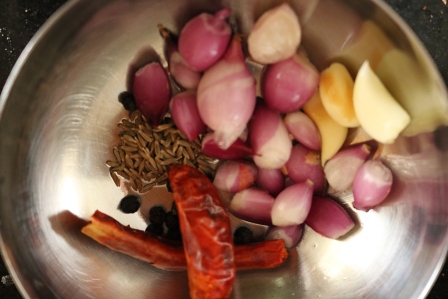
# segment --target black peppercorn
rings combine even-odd
[[[135,195],[128,195],[124,197],[123,197],[120,202],[117,208],[124,213],[128,214],[137,212],[140,207],[141,201],[140,197]]]
[[[245,226],[239,226],[235,231],[233,235],[234,240],[234,244],[247,244],[252,242],[253,240],[253,233],[250,228],[249,228]]]
[[[154,206],[150,209],[149,214],[149,221],[152,223],[154,223],[162,225],[164,224],[166,216],[166,212],[164,208],[161,206]]]
[[[137,109],[137,108],[134,97],[132,93],[128,91],[127,91],[120,93],[118,97],[119,102],[123,105],[124,109],[131,112]]]
[[[172,211],[170,211],[166,213],[165,224],[168,229],[180,230],[179,229],[179,223],[178,216],[176,211],[170,210]]]
[[[182,241],[182,236],[180,230],[176,229],[169,229],[167,232],[166,237],[167,239],[175,241]]]
[[[149,224],[145,231],[145,232],[152,233],[158,236],[163,236],[164,230],[163,225],[161,225],[156,223],[152,223],[150,224]]]

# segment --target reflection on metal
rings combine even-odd
[[[117,124],[125,114],[116,96],[126,88],[126,74],[130,63],[141,49],[151,46],[160,54],[162,50],[162,42],[157,29],[158,22],[175,32],[193,15],[201,11],[215,11],[224,4],[234,7],[236,24],[246,33],[262,11],[280,2],[264,0],[233,1],[181,0],[150,1],[136,0],[78,0],[69,4],[49,21],[19,60],[1,98],[0,141],[0,225],[2,254],[16,283],[26,298],[189,298],[186,272],[166,272],[101,246],[80,233],[81,222],[64,217],[66,210],[85,220],[97,209],[132,227],[144,229],[146,225],[144,212],[139,216],[122,214],[117,209],[118,201],[131,190],[125,186],[117,189],[109,175],[105,161],[113,158],[112,147],[117,140]],[[448,136],[446,131],[438,131],[435,144],[432,134],[401,138],[393,145],[381,147],[382,158],[395,168],[396,183],[389,199],[383,205],[366,213],[353,210],[351,192],[336,194],[356,221],[356,230],[341,240],[325,239],[307,228],[303,240],[282,266],[271,270],[238,272],[232,298],[327,298],[423,298],[435,279],[444,260],[448,245],[447,156],[437,148]],[[384,61],[403,59],[405,66],[422,70],[401,78],[386,65],[378,63],[378,73],[406,85],[419,81],[408,92],[432,95],[424,98],[425,106],[435,110],[446,105],[446,93],[439,75],[420,44],[390,10],[383,11],[384,4],[378,1],[296,0],[290,2],[304,21],[304,46],[313,61],[321,67],[355,41],[357,28],[373,25],[376,20],[385,20],[377,27],[384,29],[398,52],[390,52]],[[144,196],[145,210],[150,204],[169,199],[169,194],[161,187]],[[364,135],[351,132],[352,140],[364,139]],[[407,90],[399,88],[394,92],[407,96]],[[428,128],[436,124],[436,119],[425,115],[424,120],[435,120]],[[442,108],[437,116],[445,119],[446,113]],[[267,227],[259,227],[256,233],[262,235]],[[373,37],[368,43],[374,44],[380,42]],[[365,17],[372,17],[371,22],[366,25]]]

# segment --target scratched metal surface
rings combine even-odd
[[[126,115],[115,97],[125,88],[127,66],[137,51],[150,45],[161,53],[162,43],[155,26],[162,21],[168,28],[179,28],[192,15],[201,10],[214,10],[228,3],[224,1],[121,1],[72,1],[51,20],[27,49],[28,55],[22,56],[13,72],[14,81],[8,81],[0,103],[3,111],[0,121],[0,174],[2,181],[0,192],[1,244],[4,256],[18,285],[25,297],[34,298],[147,298],[149,294],[157,298],[189,298],[186,273],[168,273],[100,246],[79,233],[78,227],[67,225],[66,210],[86,220],[97,208],[134,228],[146,228],[145,218],[122,214],[116,209],[119,199],[130,190],[126,186],[116,189],[103,162],[112,157],[110,147],[116,140],[118,121]],[[401,139],[395,144],[384,149],[391,163],[400,167],[395,171],[399,179],[389,200],[379,208],[367,213],[351,211],[351,193],[337,194],[357,220],[357,227],[349,236],[340,241],[326,239],[307,229],[303,240],[284,265],[272,270],[239,272],[232,298],[424,298],[443,263],[448,244],[448,204],[446,200],[446,156],[434,145],[431,133],[416,137]],[[435,86],[424,86],[436,94],[435,100],[446,97],[446,91],[439,75],[416,40],[406,40],[393,22],[384,26],[399,45],[405,40],[407,54],[418,57],[423,82],[429,78]],[[268,1],[232,2],[240,28],[246,32],[251,26],[257,12],[273,3]],[[160,201],[169,202],[169,194],[161,187],[144,196],[145,207]],[[294,6],[305,17],[318,1],[296,1]],[[376,6],[371,6],[373,18],[385,20]]]

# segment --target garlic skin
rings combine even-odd
[[[355,112],[362,127],[372,138],[382,143],[387,144],[392,144],[402,131],[407,127],[411,120],[409,115],[392,96],[371,68],[368,61],[365,61],[358,72],[355,80],[353,97]]]
[[[252,58],[258,62],[264,64],[271,64],[285,59],[294,55],[301,41],[301,27],[297,16],[293,9],[286,3],[284,3],[276,7],[265,12],[257,21],[248,36],[248,49]]]

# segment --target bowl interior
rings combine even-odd
[[[112,147],[117,143],[118,123],[126,114],[116,96],[126,88],[126,78],[130,62],[142,51],[151,48],[161,54],[163,45],[157,29],[158,22],[177,32],[188,19],[202,11],[213,12],[223,6],[232,6],[234,13],[231,23],[244,35],[263,12],[281,1],[190,1],[175,0],[153,1],[103,0],[93,1],[81,0],[69,3],[44,26],[21,57],[2,94],[0,128],[0,192],[1,245],[4,257],[24,296],[32,298],[121,298],[128,296],[135,298],[188,298],[187,272],[166,272],[101,246],[80,233],[80,224],[75,217],[86,219],[98,209],[125,224],[141,230],[147,228],[143,217],[124,214],[117,210],[118,200],[131,191],[128,185],[117,188],[110,177],[105,161],[113,158]],[[384,204],[366,213],[352,209],[352,193],[334,193],[356,220],[355,231],[341,240],[326,239],[307,228],[303,240],[298,247],[290,251],[290,258],[277,269],[238,272],[232,298],[423,298],[433,282],[444,260],[448,244],[447,170],[443,142],[447,137],[443,130],[431,132],[446,119],[446,91],[440,77],[426,52],[412,33],[385,5],[376,1],[290,1],[302,21],[304,48],[320,70],[333,61],[343,61],[355,72],[367,55],[387,86],[399,97],[410,97],[410,109],[421,111],[421,125],[417,124],[393,144],[382,147],[381,154],[394,171],[395,183],[390,196]],[[165,188],[156,188],[143,196],[146,207],[171,197]],[[406,68],[407,76],[400,76],[394,71],[398,66]],[[356,131],[350,136],[353,142],[363,137],[362,132]],[[366,38],[366,43],[359,46],[354,40]],[[379,29],[371,33],[369,28]]]

